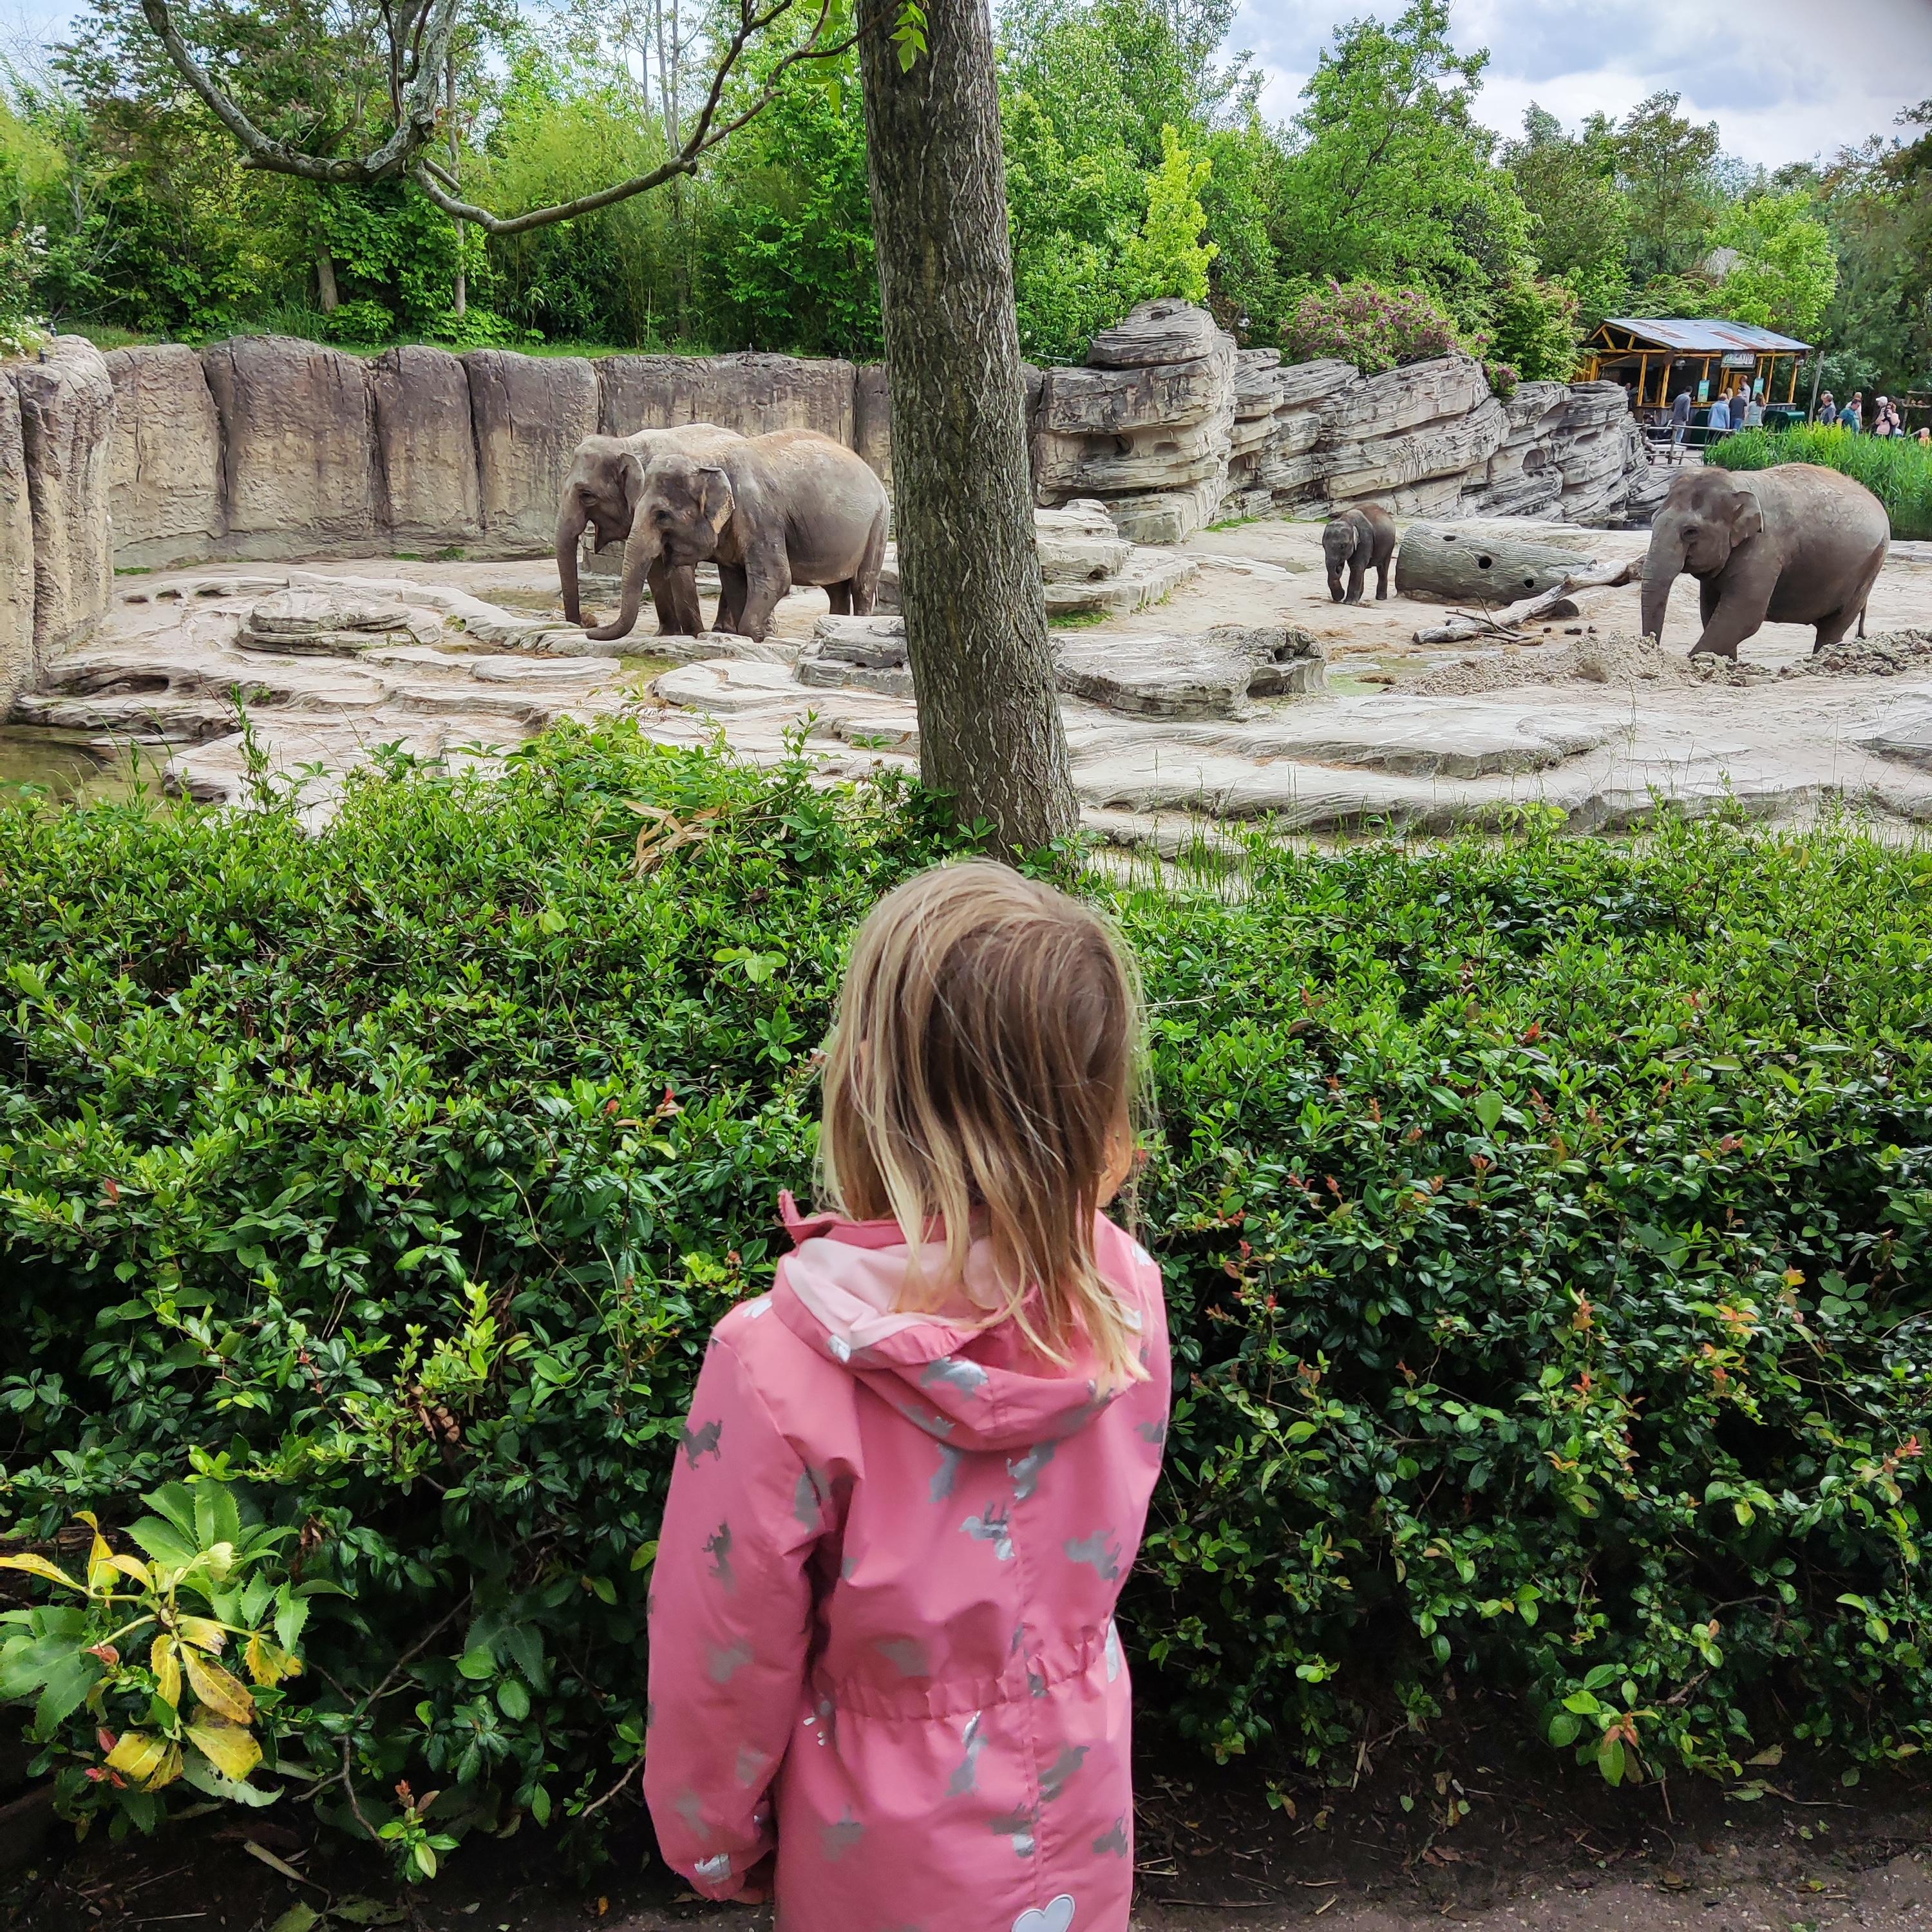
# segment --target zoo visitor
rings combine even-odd
[[[1130,1682],[1113,1610],[1138,1547],[1166,1437],[1170,1374],[1160,1272],[1145,1250],[1104,1214],[1131,1172],[1142,1025],[1136,978],[1118,940],[1092,910],[1001,866],[976,861],[927,872],[886,897],[860,928],[824,1065],[820,1156],[827,1210],[806,1218],[780,1197],[793,1246],[770,1292],[729,1312],[715,1328],[677,1448],[652,1581],[646,1794],[666,1860],[711,1898],[776,1901],[786,1932],[850,1932],[913,1924],[933,1932],[1126,1932],[1133,1879]]]

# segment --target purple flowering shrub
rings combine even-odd
[[[1324,287],[1310,288],[1301,296],[1282,326],[1282,344],[1284,356],[1292,361],[1336,358],[1352,362],[1366,374],[1465,351],[1480,353],[1486,339],[1463,336],[1452,317],[1420,290],[1389,290],[1368,280],[1343,284],[1330,278]]]

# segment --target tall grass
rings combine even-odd
[[[1752,429],[1729,437],[1707,452],[1706,461],[1732,470],[1754,470],[1794,461],[1832,467],[1856,478],[1873,491],[1887,509],[1894,538],[1932,538],[1932,448],[1907,439],[1873,437],[1835,427],[1802,425],[1779,432]]]

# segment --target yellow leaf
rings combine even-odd
[[[222,1624],[211,1619],[191,1616],[182,1616],[178,1619],[177,1629],[186,1642],[211,1654],[218,1654],[226,1646],[228,1634]]]
[[[150,1667],[157,1681],[157,1694],[163,1701],[178,1711],[181,1702],[182,1675],[178,1648],[173,1639],[160,1635],[154,1639],[151,1648]]]
[[[88,1561],[88,1588],[94,1592],[111,1587],[111,1577],[104,1580],[98,1573],[104,1568],[112,1570],[113,1552],[100,1530],[92,1512],[79,1512],[80,1520],[90,1526],[94,1532]]]
[[[151,1732],[131,1730],[122,1734],[106,1762],[112,1768],[145,1788],[153,1789],[171,1781],[180,1774],[181,1759],[178,1748],[165,1738]]]
[[[117,1553],[110,1556],[108,1561],[112,1568],[142,1588],[152,1588],[154,1586],[154,1580],[147,1566],[130,1556]]]
[[[16,1569],[85,1594],[84,1587],[48,1560],[35,1554],[0,1557],[0,1568]]]
[[[180,1652],[189,1685],[202,1703],[230,1723],[245,1726],[251,1721],[256,1712],[253,1700],[245,1687],[220,1665],[208,1662],[191,1648]]]
[[[210,1724],[190,1725],[187,1732],[190,1741],[221,1775],[236,1782],[244,1781],[262,1757],[259,1745],[250,1731],[243,1726]]]
[[[303,1667],[300,1658],[268,1641],[257,1632],[250,1636],[244,1653],[247,1666],[255,1684],[274,1686],[284,1678],[299,1675]]]

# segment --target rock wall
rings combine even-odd
[[[21,363],[8,372],[17,404],[30,531],[32,602],[31,647],[24,669],[30,676],[57,652],[86,637],[106,608],[112,577],[108,504],[109,451],[114,405],[113,386],[103,356],[82,338],[55,338],[37,362]]]
[[[218,559],[264,560],[459,547],[476,556],[537,555],[550,550],[559,488],[575,444],[585,434],[710,420],[749,433],[808,427],[855,448],[890,482],[890,404],[882,368],[766,355],[539,358],[505,351],[398,347],[372,362],[306,340],[255,335],[194,349],[161,344],[99,353],[80,338],[56,337],[38,362],[13,364],[0,384],[0,705],[53,652],[81,638],[104,608],[112,571]],[[1330,503],[1376,500],[1407,514],[1517,514],[1601,522],[1649,507],[1661,489],[1617,386],[1530,384],[1498,401],[1473,360],[1457,356],[1367,377],[1337,360],[1284,366],[1274,350],[1241,350],[1204,311],[1171,298],[1145,304],[1094,340],[1086,367],[1024,371],[1036,499],[1046,508],[1099,498],[1122,538],[1172,544],[1220,514],[1316,514]]]
[[[111,479],[116,561],[124,566],[460,545],[482,555],[539,554],[550,547],[557,491],[575,442],[584,434],[710,420],[752,434],[808,427],[854,448],[890,482],[890,399],[883,368],[761,354],[539,358],[502,350],[392,350],[374,364],[304,340],[249,336],[194,351],[176,345],[118,350],[106,360],[115,390]],[[1339,360],[1283,366],[1274,350],[1240,350],[1206,312],[1172,298],[1147,303],[1093,341],[1087,366],[1026,372],[1036,499],[1045,508],[1097,497],[1132,542],[1173,544],[1218,515],[1317,512],[1327,503],[1377,500],[1405,514],[1528,514],[1598,521],[1618,516],[1648,457],[1616,385],[1526,384],[1505,402],[1491,396],[1478,364],[1460,355],[1366,377]]]
[[[1334,505],[1374,501],[1404,515],[1531,514],[1582,522],[1612,520],[1648,494],[1649,454],[1617,384],[1524,384],[1506,401],[1493,397],[1479,363],[1460,354],[1365,377],[1348,363],[1330,359],[1283,367],[1274,350],[1240,350],[1204,312],[1172,298],[1142,304],[1123,324],[1096,338],[1086,368],[1049,370],[1033,426],[1037,500],[1051,506],[1089,496],[1102,500],[1123,534],[1141,542],[1175,542],[1217,516],[1318,513]]]

